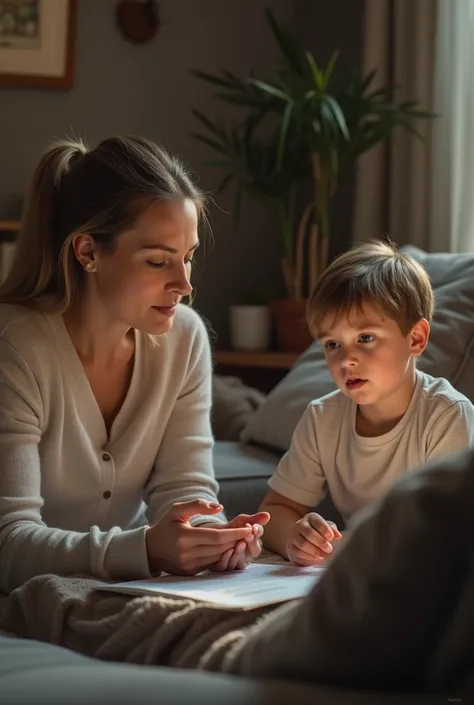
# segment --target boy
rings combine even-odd
[[[270,488],[260,508],[272,514],[263,539],[265,547],[300,565],[319,564],[332,553],[333,543],[342,537],[337,526],[311,511],[329,490],[334,504],[345,520],[380,496],[404,473],[418,469],[429,460],[474,446],[474,406],[445,379],[436,379],[416,369],[416,361],[426,348],[434,305],[434,296],[429,278],[422,265],[390,244],[372,242],[358,246],[336,259],[320,278],[308,301],[308,322],[312,333],[323,345],[329,370],[339,390],[310,403],[295,430],[290,447],[269,482]]]

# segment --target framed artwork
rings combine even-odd
[[[74,78],[76,31],[77,0],[0,0],[0,86],[25,87],[38,87],[67,89],[72,87]]]

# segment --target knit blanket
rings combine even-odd
[[[197,601],[165,596],[146,596],[134,597],[96,590],[97,580],[43,575],[32,579],[0,600],[0,630],[20,637],[38,640],[65,647],[83,654],[105,660],[221,671],[223,661],[230,648],[245,637],[246,629],[256,624],[260,617],[274,610],[275,606],[248,611],[223,609]]]

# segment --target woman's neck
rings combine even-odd
[[[123,361],[124,355],[128,356],[134,352],[134,341],[133,330],[121,322],[111,321],[110,315],[99,306],[93,308],[86,306],[86,302],[82,302],[63,315],[64,323],[74,346],[81,360],[85,363],[99,367],[111,365],[118,361]]]

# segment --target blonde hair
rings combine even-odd
[[[73,306],[79,295],[84,272],[76,258],[72,246],[73,235],[80,233],[90,233],[100,247],[113,249],[117,235],[122,231],[132,226],[142,209],[156,201],[191,199],[196,205],[199,217],[206,219],[204,194],[195,184],[180,161],[150,140],[135,136],[115,136],[102,141],[97,147],[89,151],[81,140],[58,140],[53,142],[42,156],[33,175],[26,200],[21,229],[11,270],[0,288],[0,303],[18,303],[32,307],[64,312]]]
[[[318,337],[323,319],[328,315],[335,315],[335,321],[355,311],[362,312],[365,305],[372,304],[397,323],[404,336],[422,318],[431,320],[434,309],[434,295],[430,279],[424,267],[412,257],[399,251],[396,245],[390,242],[373,241],[358,245],[335,259],[321,276],[310,296],[307,308],[307,319],[310,330],[314,337]]]

